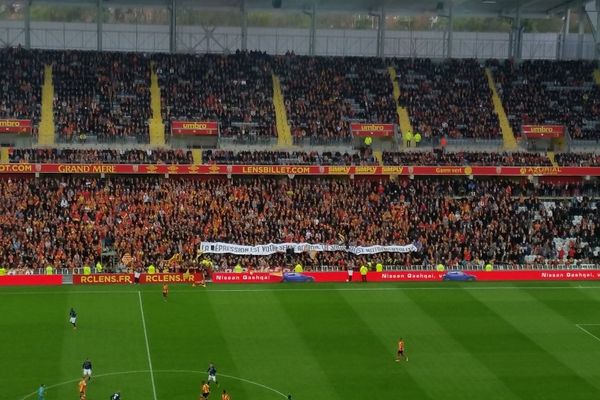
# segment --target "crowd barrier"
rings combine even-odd
[[[449,272],[427,271],[397,271],[369,272],[366,279],[370,282],[441,282],[445,280],[496,281],[585,281],[600,280],[600,269],[592,270],[521,270],[499,271],[466,271],[455,276],[456,271]],[[301,282],[345,282],[349,279],[346,271],[334,271],[332,272],[306,272],[298,274],[290,274],[263,272],[228,273],[220,272],[214,272],[211,277],[212,282],[216,284],[239,283],[278,283],[286,281]],[[135,274],[123,273],[125,274],[106,274],[72,275],[72,283],[76,285],[129,284],[137,283],[142,284],[198,284],[202,282],[202,273],[177,273],[141,274],[136,283]],[[63,281],[63,275],[9,275],[0,277],[0,286],[55,285],[61,285]],[[353,281],[357,282],[361,281],[361,275],[355,271],[353,275]]]
[[[449,275],[445,272],[429,271],[401,271],[369,272],[366,279],[371,282],[382,282],[425,281],[436,282],[446,280],[502,281],[527,281],[600,280],[600,270],[515,270],[511,271],[468,271],[462,276],[455,276]],[[212,283],[275,283],[284,281],[284,275],[280,273],[258,272],[254,273],[212,273]],[[345,282],[348,278],[347,272],[338,271],[336,272],[305,272],[297,275],[289,280],[313,282]],[[359,273],[354,272],[352,281],[360,281],[361,277]]]
[[[0,276],[0,286],[31,286],[54,285],[60,285],[64,282],[61,275],[7,275],[5,276]]]

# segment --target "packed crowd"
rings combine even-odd
[[[561,166],[567,166],[590,167],[600,167],[600,153],[556,153],[555,158],[556,162]]]
[[[194,162],[191,150],[175,149],[122,149],[118,150],[76,149],[53,149],[43,148],[31,149],[9,148],[9,163],[104,163],[145,164],[190,164]],[[274,165],[379,165],[370,147],[364,147],[354,152],[326,151],[322,152],[312,151],[266,151],[202,150],[202,164],[251,164]],[[491,152],[463,151],[451,152],[440,149],[430,151],[382,152],[383,165],[469,166],[552,166],[551,161],[545,153],[525,152]],[[556,153],[555,160],[559,166],[600,166],[600,155],[593,153]]]
[[[0,118],[27,118],[39,123],[44,64],[53,64],[55,126],[60,139],[67,142],[86,141],[90,135],[104,141],[134,137],[143,142],[148,140],[148,120],[151,116],[150,99],[150,75],[153,67],[159,76],[162,116],[168,132],[171,120],[219,121],[222,135],[245,139],[275,137],[272,72],[280,77],[289,122],[296,142],[308,138],[315,144],[350,138],[350,122],[397,123],[398,119],[391,81],[385,63],[379,58],[276,56],[255,52],[240,52],[229,55],[147,55],[140,53],[61,51],[43,51],[5,48],[0,50]],[[399,104],[408,108],[413,128],[425,140],[444,136],[450,138],[499,138],[499,126],[483,66],[477,60],[453,60],[434,62],[428,59],[395,59],[390,62],[396,68],[400,93]],[[595,63],[586,61],[525,61],[516,65],[513,61],[490,60],[486,63],[493,71],[495,81],[514,131],[519,134],[522,124],[564,124],[573,139],[600,139],[600,89],[592,77]]]
[[[429,59],[397,59],[392,61],[396,67],[400,89],[399,105],[408,108],[413,129],[421,134],[424,139],[433,137],[495,139],[500,136],[499,122],[494,110],[491,91],[487,82],[484,67],[476,60],[450,60],[442,62],[434,62]]]
[[[278,151],[244,151],[236,152],[224,150],[209,150],[203,151],[203,163],[228,164],[252,164],[275,165],[374,165],[378,164],[370,149],[363,149],[357,153],[325,152],[302,152],[298,151],[294,152]]]
[[[272,101],[273,89],[270,59],[267,55],[257,52],[239,52],[228,56],[211,54],[191,56],[187,55],[155,55],[153,59],[155,63],[161,89],[163,119],[169,132],[170,120],[199,121],[219,121],[221,125],[221,136],[244,138],[272,137],[276,135],[274,110]]]
[[[461,166],[465,165],[476,166],[550,166],[552,165],[549,159],[545,154],[517,152],[511,153],[473,152],[462,151],[460,152],[448,152],[438,149],[432,151],[412,152],[383,152],[383,161],[385,165],[431,165],[436,166],[445,165],[456,165]]]
[[[0,119],[31,119],[35,127],[39,121],[41,110],[41,88],[43,81],[44,65],[42,53],[38,51],[27,51],[21,48],[0,47]]]
[[[56,132],[60,139],[67,142],[85,142],[89,136],[96,136],[98,141],[111,141],[121,139],[134,138],[142,142],[148,142],[148,120],[151,116],[150,105],[150,62],[142,53],[93,52],[73,51],[57,51],[46,53],[53,64],[53,80],[55,92],[54,108]]]
[[[106,163],[145,164],[193,164],[192,152],[188,150],[97,150],[62,149],[9,149],[9,159],[11,163]]]
[[[551,259],[564,258],[598,260],[600,216],[596,209],[600,188],[598,182],[535,185],[528,181],[448,179],[402,179],[398,181],[257,177],[207,180],[117,176],[104,179],[78,176],[58,176],[33,180],[6,178],[0,180],[3,200],[0,204],[0,265],[19,268],[26,266],[38,268],[51,264],[58,268],[74,268],[96,260],[102,247],[116,250],[116,263],[126,263],[128,268],[147,267],[150,263],[163,267],[175,255],[181,256],[178,266],[185,268],[195,261],[200,241],[216,241],[247,245],[289,242],[332,243],[346,245],[405,244],[416,243],[421,250],[414,253],[373,256],[369,261],[380,262],[389,259],[400,265],[444,263],[449,266],[476,260],[493,260],[497,263],[522,263],[528,257]],[[282,267],[300,261],[310,268],[317,265],[361,262],[360,258],[332,253],[294,256],[288,260],[281,255],[271,258],[204,255],[224,269],[244,261],[244,267],[265,265]],[[541,196],[570,196],[568,200],[539,198]]]
[[[494,71],[494,78],[514,132],[520,134],[522,124],[556,124],[565,125],[572,139],[600,139],[600,89],[593,79],[593,73],[596,64],[591,61],[527,61],[517,64],[509,60],[504,62],[496,61],[488,62]]]
[[[274,58],[274,68],[281,81],[283,95],[285,99],[288,120],[291,126],[293,136],[296,141],[309,138],[313,144],[351,137],[350,122],[397,123],[396,107],[392,92],[392,84],[383,61],[378,58],[362,58],[346,57],[342,58],[294,56],[290,54]]]

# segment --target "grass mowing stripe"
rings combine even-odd
[[[42,383],[52,382],[57,376],[57,370],[60,375],[57,380],[63,379],[66,372],[60,361],[64,356],[64,348],[69,345],[69,336],[73,333],[68,320],[68,295],[51,302],[40,302],[40,297],[4,297],[0,303],[0,331],[3,339],[0,354],[0,371],[2,371],[2,383],[0,389],[0,399],[14,399],[37,388]]]
[[[571,292],[567,297],[557,292],[553,293],[551,297],[570,306],[571,313],[566,312],[562,313],[550,306],[548,293],[542,293],[526,290],[514,291],[509,299],[497,293],[469,293],[483,302],[491,309],[501,316],[516,329],[533,340],[540,347],[593,386],[600,391],[600,385],[597,374],[597,353],[590,352],[590,348],[598,349],[597,343],[591,342],[576,329],[573,321],[581,317],[578,308],[587,313],[587,309],[595,309],[594,302],[583,292]]]
[[[406,349],[409,361],[405,368],[408,374],[434,399],[455,399],[458,393],[464,398],[479,399],[499,399],[503,400],[516,399],[515,394],[484,365],[452,337],[448,335],[438,321],[425,314],[418,305],[403,293],[382,293],[357,294],[345,291],[344,296],[350,305],[354,308],[384,345],[390,349],[390,357],[395,356],[396,342],[401,335],[406,341]]]
[[[228,333],[226,337],[236,364],[250,366],[253,379],[271,383],[285,389],[295,398],[306,399],[321,397],[331,399],[337,397],[324,374],[313,373],[320,370],[319,364],[297,331],[296,327],[273,293],[269,292],[261,292],[251,295],[234,292],[229,296],[212,296],[222,330]],[[243,332],[243,338],[234,334],[234,332]],[[238,312],[242,308],[251,312]],[[310,380],[310,385],[305,384]],[[255,367],[261,364],[261,368]]]
[[[202,370],[205,374],[209,363],[214,363],[218,371],[226,371],[230,374],[260,381],[253,376],[249,369],[235,364],[231,352],[225,339],[226,335],[235,335],[240,333],[234,330],[230,332],[223,331],[217,322],[215,304],[211,303],[208,292],[203,288],[195,288],[196,295],[182,294],[183,286],[171,285],[168,300],[164,302],[159,286],[147,286],[147,294],[144,299],[149,337],[161,338],[152,342],[152,354],[156,370]],[[185,400],[200,393],[201,380],[207,380],[207,375],[196,377],[160,374],[156,376],[158,397],[170,400]],[[225,381],[225,386],[222,381],[220,389],[227,389],[234,399],[251,399],[261,394],[256,389],[240,383]],[[239,305],[228,314],[228,318],[235,318],[235,314],[244,307],[242,298]],[[211,397],[221,397],[214,388]],[[271,380],[264,380],[266,384],[271,384]],[[246,343],[249,347],[252,343]]]
[[[419,304],[425,312],[442,323],[449,334],[462,344],[467,350],[484,364],[520,398],[525,399],[543,398],[548,400],[569,398],[575,400],[585,400],[595,397],[599,394],[598,390],[570,368],[558,360],[537,344],[533,338],[522,333],[491,308],[468,291],[453,293],[451,300],[445,296],[425,296],[417,292],[406,292],[410,297]],[[543,388],[544,397],[540,397],[540,388]]]
[[[142,322],[144,334],[146,349],[147,357],[149,368],[152,386],[154,400],[157,400],[157,396],[156,387],[155,383],[151,357],[148,336],[146,326],[142,297],[141,292],[138,291],[138,295]]]
[[[418,385],[404,369],[394,361],[393,350],[383,345],[364,322],[360,315],[348,304],[339,291],[307,296],[298,301],[298,297],[282,292],[276,292],[276,296],[295,325],[298,332],[320,365],[320,370],[312,372],[325,374],[339,399],[364,399],[373,398],[374,387],[380,398],[396,398],[401,395],[406,398],[419,399],[430,399],[425,390]],[[314,398],[325,399],[328,397],[320,396]],[[365,376],[370,376],[366,382]]]

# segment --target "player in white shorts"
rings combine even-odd
[[[89,380],[91,379],[92,371],[92,364],[90,360],[86,358],[86,359],[83,363],[82,367],[83,371],[83,377],[88,379]]]
[[[74,330],[75,328],[76,330],[76,320],[77,316],[76,311],[72,308],[71,307],[69,314],[69,321],[72,325]]]
[[[207,373],[208,371],[208,383],[212,382],[211,381],[217,384],[218,385],[216,376],[217,372],[217,371],[214,365],[211,363],[208,368]]]

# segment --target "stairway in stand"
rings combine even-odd
[[[7,147],[0,147],[0,164],[5,164],[9,162],[9,148]]]
[[[165,146],[166,141],[165,138],[165,127],[162,119],[161,108],[161,93],[158,81],[158,77],[154,66],[152,66],[150,91],[151,97],[151,108],[152,116],[149,121],[149,131],[150,145],[155,146]]]
[[[557,167],[559,166],[555,159],[555,153],[550,151],[547,152],[547,157],[548,157],[553,167]]]
[[[373,155],[378,162],[379,165],[383,165],[382,151],[380,150],[374,150],[373,153]]]
[[[47,64],[44,68],[44,82],[42,88],[41,118],[40,121],[38,135],[38,144],[42,146],[50,146],[54,145],[56,141],[55,137],[54,114],[53,110],[54,92],[52,73],[52,66]]]
[[[193,164],[195,165],[199,165],[202,164],[202,150],[200,149],[192,149]]]
[[[488,67],[485,71],[489,87],[492,92],[492,98],[494,109],[498,117],[503,139],[503,146],[505,150],[518,150],[518,145],[511,126],[500,98],[497,91],[492,72]]]
[[[293,146],[293,141],[290,127],[288,122],[287,113],[285,106],[283,94],[282,93],[280,79],[273,72],[272,76],[273,88],[273,104],[275,111],[277,135],[277,143],[278,147],[289,148]]]
[[[399,105],[400,89],[397,80],[397,75],[396,71],[394,67],[390,66],[388,69],[388,73],[390,77],[392,83],[393,89],[393,94],[396,104],[399,126],[402,137],[408,132],[413,133],[413,129],[411,123],[409,114],[408,109]],[[401,147],[404,147],[404,140],[401,140]]]
[[[593,73],[594,82],[598,85],[600,85],[600,69],[595,69]]]

